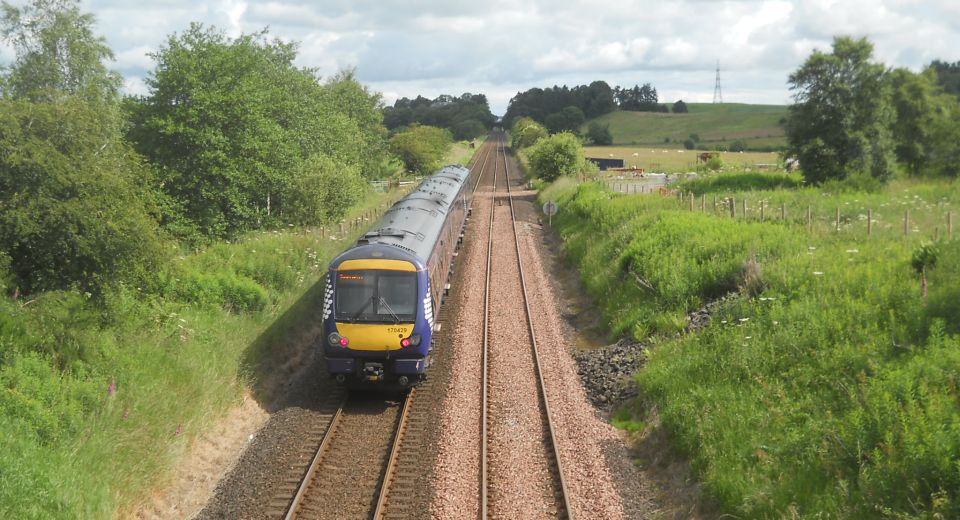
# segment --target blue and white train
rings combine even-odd
[[[329,265],[323,307],[323,346],[328,372],[339,382],[389,382],[405,387],[414,385],[423,379],[429,364],[433,340],[435,314],[439,309],[453,260],[460,243],[472,195],[469,187],[470,169],[453,165],[444,167],[423,181],[416,189],[392,206],[374,226],[352,247],[335,258]]]

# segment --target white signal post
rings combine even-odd
[[[548,217],[548,221],[550,226],[552,227],[552,216],[557,213],[558,209],[558,205],[552,201],[547,201],[543,206],[543,211]]]

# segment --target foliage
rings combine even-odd
[[[527,117],[520,117],[514,124],[511,130],[511,145],[514,149],[519,150],[532,146],[541,139],[548,136],[548,130],[531,118]]]
[[[669,112],[666,106],[658,104],[658,95],[656,90],[650,83],[646,83],[642,86],[635,86],[631,88],[623,88],[617,87],[614,92],[614,96],[620,109],[626,111],[655,112]]]
[[[816,183],[835,178],[841,179],[857,172],[865,172],[883,181],[893,175],[891,126],[893,113],[889,100],[889,85],[885,78],[885,69],[883,65],[870,62],[874,46],[865,38],[854,40],[848,37],[836,37],[833,43],[833,53],[827,54],[816,50],[800,68],[789,76],[790,89],[794,91],[795,104],[791,106],[786,128],[790,154],[798,158],[808,181]]]
[[[802,186],[802,177],[796,174],[763,173],[751,172],[745,173],[725,173],[700,176],[680,182],[676,189],[684,192],[688,192],[698,196],[708,193],[725,193],[761,190],[788,189],[794,189]]]
[[[289,210],[288,218],[295,224],[304,225],[333,222],[342,218],[346,210],[358,202],[364,191],[364,181],[355,167],[340,168],[332,159],[319,154],[310,158],[299,166],[300,170],[295,174],[288,206]]]
[[[18,286],[27,293],[76,286],[86,291],[99,292],[104,285],[120,282],[136,285],[149,284],[171,250],[156,224],[153,185],[149,172],[115,132],[111,120],[105,123],[99,110],[82,99],[71,97],[52,103],[8,100],[0,102],[0,248],[11,256],[10,268]]]
[[[587,133],[587,138],[595,145],[613,145],[613,137],[609,129],[609,124],[603,124],[595,121],[590,123]]]
[[[13,46],[17,56],[13,66],[5,72],[3,91],[6,96],[37,101],[56,101],[65,96],[79,97],[89,102],[108,105],[115,100],[122,81],[118,74],[107,69],[103,62],[113,59],[113,54],[102,36],[95,36],[93,32],[94,15],[80,12],[78,0],[33,0],[20,8],[3,1],[0,31],[4,41]]]
[[[385,159],[378,96],[370,93],[346,71],[321,86],[313,70],[294,67],[296,44],[267,39],[266,31],[230,39],[214,29],[195,24],[182,34],[172,36],[154,56],[158,66],[147,81],[151,94],[127,104],[134,123],[129,134],[139,150],[157,166],[166,196],[164,223],[182,237],[195,241],[213,237],[232,237],[245,230],[287,224],[291,213],[286,209],[299,180],[293,174],[305,171],[301,163],[320,153],[347,171],[378,172]]]
[[[405,130],[394,134],[389,141],[391,151],[401,159],[408,171],[423,175],[429,174],[440,167],[440,163],[452,144],[452,136],[447,129],[416,124]]]
[[[419,96],[415,99],[401,98],[396,101],[393,107],[388,107],[383,110],[384,122],[388,129],[395,130],[417,124],[439,127],[450,130],[456,140],[470,140],[485,134],[493,127],[496,119],[490,110],[486,95],[465,93],[458,97],[443,94],[432,100]]]
[[[747,150],[747,144],[745,140],[740,139],[732,141],[729,147],[729,152],[741,152]]]
[[[955,96],[960,96],[960,61],[951,63],[938,60],[934,60],[929,66],[936,74],[937,82],[946,92]]]
[[[695,149],[696,145],[696,143],[693,139],[689,138],[688,138],[684,140],[684,148],[687,150],[691,150]]]
[[[605,81],[595,81],[587,85],[579,85],[571,88],[566,86],[543,89],[539,88],[533,88],[519,93],[510,100],[503,121],[512,127],[519,118],[528,117],[541,123],[546,123],[546,119],[549,115],[559,113],[567,107],[574,106],[580,109],[586,118],[594,118],[612,111],[616,109],[613,90]]]
[[[688,113],[688,108],[686,102],[679,100],[672,105],[672,113]]]
[[[564,132],[578,133],[580,127],[584,124],[585,116],[582,110],[575,106],[567,106],[559,112],[548,115],[544,121],[544,125],[552,134]]]
[[[582,146],[579,140],[574,134],[564,132],[541,139],[530,149],[528,155],[531,174],[535,177],[548,181],[552,181],[563,175],[574,175],[580,172],[583,168],[585,162]]]
[[[960,514],[957,467],[960,462],[960,411],[956,406],[956,367],[960,360],[960,338],[945,325],[960,322],[959,241],[946,243],[929,273],[930,297],[925,307],[911,263],[911,250],[896,233],[867,236],[845,232],[804,232],[804,224],[722,218],[679,209],[674,200],[659,196],[618,196],[596,185],[580,185],[551,194],[565,209],[554,221],[587,286],[615,330],[644,340],[649,332],[660,333],[647,366],[638,375],[644,408],[656,411],[674,446],[689,456],[707,495],[718,501],[725,513],[745,518],[877,518],[950,518]],[[876,194],[841,195],[846,202],[868,199],[901,208],[901,201],[944,195],[954,202],[960,191],[938,184]],[[724,293],[729,297],[713,306],[709,327],[676,335],[672,321]],[[760,293],[736,292],[747,274],[741,268],[752,258],[758,266]],[[817,189],[751,195],[783,199],[825,198]]]

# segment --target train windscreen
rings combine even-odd
[[[341,322],[360,323],[409,323],[415,321],[417,296],[417,276],[414,272],[379,270],[353,270],[338,272],[335,290],[336,298],[336,320]]]

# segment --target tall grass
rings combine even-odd
[[[656,410],[676,446],[690,458],[706,489],[730,514],[747,518],[952,518],[960,516],[960,346],[956,319],[960,314],[960,241],[941,242],[928,273],[928,297],[923,297],[919,275],[911,261],[921,240],[883,231],[872,236],[817,227],[809,232],[802,223],[734,219],[680,209],[674,200],[657,196],[620,196],[593,184],[557,188],[550,196],[559,199],[561,212],[554,218],[572,259],[579,265],[589,291],[599,300],[614,330],[656,343],[647,366],[637,375],[647,409]],[[820,201],[829,206],[845,202],[916,210],[919,217],[960,201],[960,189],[954,184],[901,183],[878,193],[825,194],[814,189],[767,191],[763,196],[793,204]],[[732,295],[715,312],[710,326],[695,332],[685,332],[685,314],[722,294]]]
[[[238,401],[257,373],[247,366],[274,354],[258,345],[258,338],[321,277],[330,258],[344,247],[347,242],[320,237],[319,233],[302,231],[254,233],[235,243],[215,245],[205,251],[180,257],[162,275],[163,287],[159,293],[147,293],[136,287],[118,286],[99,302],[78,291],[47,292],[28,302],[0,300],[0,518],[109,518],[128,508],[170,470],[190,439]],[[353,211],[355,215],[395,197],[396,193],[375,195]]]

